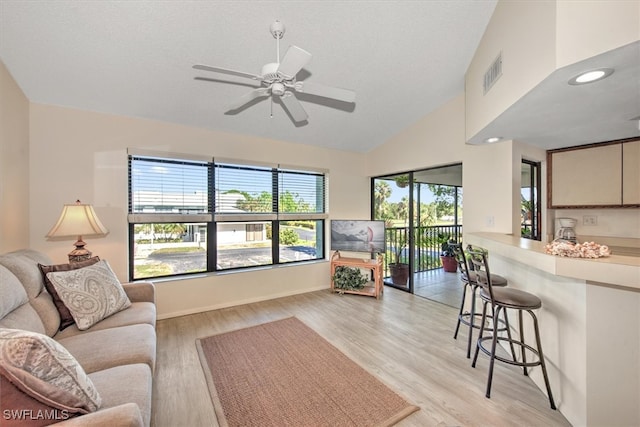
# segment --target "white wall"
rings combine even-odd
[[[86,238],[87,248],[100,257],[108,260],[121,280],[127,280],[128,253],[127,248],[127,148],[131,147],[232,158],[329,169],[328,200],[330,216],[337,218],[369,218],[369,184],[364,172],[366,159],[359,154],[189,127],[155,121],[109,115],[60,107],[32,104],[30,118],[30,219],[31,237],[29,246],[48,254],[57,262],[66,262],[68,253],[73,247],[73,240],[47,241],[44,236],[57,219],[64,203],[72,203],[77,199],[94,205],[96,212],[110,232],[105,238]],[[157,282],[157,294],[159,318],[329,287],[329,266],[327,262],[312,264],[261,269],[253,273],[216,274],[189,279]]]
[[[514,201],[514,169],[517,168],[517,174],[520,175],[520,164],[514,165],[512,141],[504,141],[498,143],[480,146],[469,145],[465,146],[463,169],[464,225],[464,233],[483,231],[510,234],[514,232],[514,209],[519,208],[520,198]],[[519,231],[519,215],[517,221]]]
[[[0,60],[0,253],[24,248],[29,245],[29,224],[28,220],[29,210],[29,103],[24,95],[2,62]]]
[[[556,1],[556,68],[560,68],[589,58],[636,41],[640,38],[640,2],[625,0],[582,0],[578,1]]]
[[[465,75],[466,113],[466,141],[475,135],[555,70],[555,46],[556,30],[555,1],[499,1]],[[485,95],[483,90],[484,74],[501,51],[502,53],[502,75]]]
[[[464,94],[460,94],[386,142],[369,152],[367,156],[367,175],[373,176],[462,162],[465,144],[464,121]]]

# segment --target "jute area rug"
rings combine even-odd
[[[260,325],[196,340],[196,344],[218,420],[220,426],[391,426],[420,408],[410,404],[350,359],[295,317]]]

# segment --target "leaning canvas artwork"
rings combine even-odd
[[[384,252],[385,248],[385,225],[384,221],[348,220],[331,220],[331,250],[338,250],[360,252]]]

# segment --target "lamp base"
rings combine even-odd
[[[77,248],[69,252],[69,262],[77,262],[84,261],[90,258],[91,258],[91,252],[83,247],[81,248]]]

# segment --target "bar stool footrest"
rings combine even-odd
[[[465,312],[459,315],[459,319],[460,323],[467,326],[471,326],[470,318],[471,312]],[[482,313],[475,313],[474,316],[475,318],[479,319],[478,322],[474,322],[473,328],[478,330],[481,328],[480,321],[482,317]],[[507,332],[507,326],[503,319],[498,319],[499,325],[498,332]],[[493,321],[493,316],[486,315],[486,319]],[[485,329],[493,329],[492,325],[489,327],[485,326]]]
[[[538,351],[533,347],[521,341],[504,337],[498,337],[498,342],[504,342],[519,346],[521,350],[524,348],[534,355],[538,360],[524,362],[511,359],[507,359],[497,354],[494,357],[495,359],[508,364],[521,367],[531,367],[540,366],[541,364]],[[486,336],[478,339],[478,346],[482,352],[491,358],[491,350],[484,347],[483,342],[486,341],[492,342],[493,338],[492,336]]]

